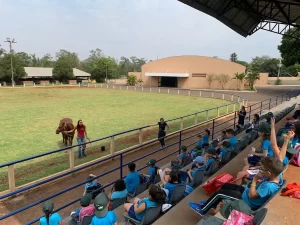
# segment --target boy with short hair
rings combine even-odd
[[[95,187],[99,186],[97,179],[95,177],[97,176],[93,174],[90,174],[87,179],[87,183],[85,185],[83,196],[87,193],[88,189],[90,190],[94,188]]]
[[[227,153],[231,151],[230,146],[230,145],[229,141],[224,141],[222,144],[221,148],[220,149],[219,157],[221,160],[222,162],[222,160],[225,156]]]
[[[227,139],[226,139],[219,143],[219,145],[222,145],[224,141],[228,141],[230,144],[230,149],[233,150],[233,149],[238,142],[237,138],[234,135],[234,130],[232,129],[227,129],[226,132]]]
[[[212,147],[207,150],[207,154],[204,155],[204,161],[205,171],[208,171],[210,166],[214,163],[218,156],[216,151],[215,148]]]
[[[134,162],[128,164],[129,173],[126,177],[125,179],[126,187],[127,191],[132,194],[135,190],[136,188],[140,183],[140,177],[138,173],[135,169],[136,169],[136,166]]]
[[[150,180],[149,180],[152,184],[154,181],[155,177],[157,174],[158,169],[159,169],[156,165],[156,160],[154,159],[150,159],[147,164],[150,168],[148,172],[148,176],[150,176]]]
[[[181,167],[182,167],[186,166],[186,162],[191,159],[191,157],[189,153],[187,153],[187,148],[186,146],[182,146],[180,147],[181,151],[181,154],[179,156],[179,163]]]
[[[191,169],[187,171],[189,178],[189,182],[191,182],[194,178],[196,174],[197,171],[203,171],[205,170],[204,161],[204,157],[202,156],[197,156],[193,161],[195,166]]]
[[[95,216],[92,218],[91,225],[104,225],[102,224],[109,225],[117,225],[117,217],[114,211],[108,211],[108,207],[109,201],[108,196],[104,193],[100,193],[95,199],[94,204],[95,210]]]

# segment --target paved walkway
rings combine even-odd
[[[104,163],[93,169],[84,171],[81,173],[65,179],[56,183],[46,186],[29,193],[15,197],[0,203],[0,214],[3,215],[28,205],[41,199],[77,184],[85,180],[90,173],[98,175],[118,166],[120,160],[116,159],[111,161]],[[13,224],[15,225],[24,224],[42,215],[41,205],[39,205],[0,222],[0,225]],[[83,192],[83,186],[72,190],[62,195],[52,199],[55,203],[55,207],[57,208],[81,196]],[[158,143],[130,154],[124,156],[123,163],[129,162],[148,153],[150,153],[159,148]],[[136,161],[137,168],[143,167],[150,158],[161,158],[167,154],[172,152],[178,149],[178,145],[168,148],[144,159]],[[116,171],[100,179],[100,182],[104,185],[119,178],[119,172]],[[60,214],[64,217],[68,216],[70,212],[79,207],[78,203],[60,211]],[[259,100],[264,96],[270,97],[268,94],[274,93],[271,91],[262,92],[261,97],[255,96],[247,98],[252,101]],[[202,126],[193,131],[190,131],[184,134],[184,137],[189,136],[206,128],[208,126]],[[222,124],[217,128],[221,130],[230,126],[232,126],[232,121]],[[158,163],[159,167],[171,161],[170,157]],[[166,142],[170,144],[177,141],[178,137],[176,136],[171,138]],[[185,141],[183,144],[188,144],[193,142],[197,139],[193,138]],[[123,168],[123,173],[127,174],[127,168]],[[284,92],[287,90],[281,92],[275,91],[276,95]],[[221,121],[216,124],[223,122]]]

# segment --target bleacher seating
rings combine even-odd
[[[160,217],[168,214],[169,211],[165,213],[165,214],[161,212],[161,206],[157,207],[152,207],[147,210],[144,217],[142,221],[137,221],[129,217],[127,213],[124,214],[123,204],[125,201],[125,199],[113,201],[113,207],[120,221],[120,216],[124,215],[124,217],[126,224],[130,223],[143,225],[151,224]],[[241,130],[239,134],[239,138],[238,142],[234,148],[232,152],[225,156],[221,165],[223,164],[227,165],[235,157],[240,153],[251,143],[255,141],[258,137],[258,132],[254,130],[247,134],[245,131],[251,126],[248,122]],[[191,185],[196,189],[202,183],[206,181],[211,175],[216,173],[221,168],[220,163],[217,159],[205,174],[204,171],[198,171]],[[169,201],[170,204],[174,205],[179,202],[184,198],[185,185],[178,185]],[[143,198],[148,196],[147,185],[142,183],[136,190],[134,194],[128,196],[133,197]],[[267,201],[262,208],[253,213],[255,220],[255,225],[260,224],[265,216],[267,211],[264,207],[267,203]],[[280,120],[295,108],[296,104],[283,110],[275,114],[276,121]],[[197,224],[200,225],[205,224],[205,221],[209,219],[214,220],[219,222],[218,224],[222,224],[224,220],[214,217],[210,216],[206,216]],[[185,171],[192,167],[192,162],[188,162],[190,163],[180,170]],[[218,146],[218,141],[214,140],[209,144],[215,148]],[[265,121],[268,115],[266,113],[260,117],[261,121]],[[153,183],[160,183],[160,177],[156,176]],[[164,166],[166,168],[170,168],[170,163]],[[258,218],[262,219],[260,222]]]

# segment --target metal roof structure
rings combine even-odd
[[[52,77],[52,72],[53,68],[37,67],[24,67],[25,71],[27,74],[27,78],[38,77]],[[73,68],[73,73],[75,77],[88,77],[92,76],[90,74],[75,68]]]
[[[177,0],[185,4],[209,15],[217,19],[236,32],[245,37],[251,35],[259,30],[264,30],[275,33],[290,36],[296,38],[295,32],[300,32],[300,0]],[[294,26],[296,29],[291,32],[285,33]]]

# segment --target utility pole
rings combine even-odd
[[[281,72],[282,63],[282,59],[280,57],[279,62],[278,66],[277,64],[278,68],[278,73],[277,78],[278,80]]]
[[[14,38],[7,38],[6,41],[3,42],[7,42],[9,43],[9,47],[11,56],[11,71],[12,75],[11,77],[12,83],[13,88],[15,84],[14,80],[13,65],[13,57],[12,59],[13,55],[12,44],[15,43],[17,43]]]
[[[105,64],[106,68],[106,83],[108,83],[108,79],[107,81],[108,77],[107,74],[108,70],[107,72],[108,68],[108,66],[109,65]]]

